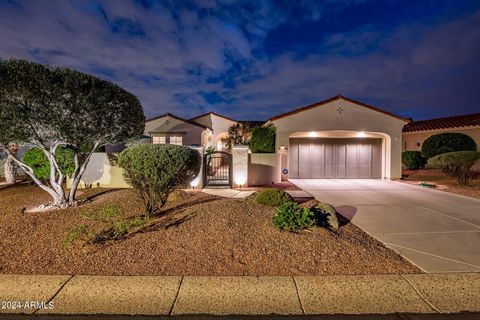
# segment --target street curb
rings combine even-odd
[[[326,315],[343,314],[348,315],[371,314],[385,315],[392,314],[445,314],[467,312],[480,312],[480,273],[449,273],[445,274],[366,275],[310,276],[116,276],[55,276],[33,275],[0,275],[0,314],[75,315],[101,314],[108,315],[160,315],[164,316],[205,315],[250,315]],[[16,302],[16,308],[11,307]]]

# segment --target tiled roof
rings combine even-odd
[[[404,126],[403,132],[410,132],[425,131],[443,129],[465,127],[480,126],[480,113],[475,113],[473,114],[463,115],[441,118],[426,120],[414,121]]]
[[[364,103],[345,97],[341,95],[337,95],[337,96],[318,102],[296,109],[279,115],[271,118],[270,117],[269,121],[273,121],[282,118],[304,111],[312,109],[340,99],[353,103],[374,111],[396,118],[408,123],[410,120],[380,109]]]
[[[205,129],[208,128],[208,127],[198,123],[180,117],[170,113],[166,113],[152,118],[147,119],[145,122],[149,122],[155,120],[165,117],[169,117],[174,118],[181,121],[191,124],[201,127]]]

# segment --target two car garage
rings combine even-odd
[[[382,140],[375,138],[328,138],[307,137],[303,138],[290,138],[289,145],[289,178],[302,179],[347,178],[355,179],[362,178],[370,179],[381,178],[382,172],[381,168],[382,164]]]

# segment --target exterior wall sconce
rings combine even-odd
[[[282,144],[279,148],[280,151],[284,151],[288,149]]]

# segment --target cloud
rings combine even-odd
[[[338,32],[322,33],[321,41],[289,46],[273,55],[268,51],[266,38],[281,26],[300,26],[304,23],[315,23],[342,17],[342,10],[360,5],[369,5],[363,1],[221,1],[168,2],[158,1],[16,1],[0,2],[0,57],[24,58],[39,62],[74,68],[116,82],[139,97],[148,117],[169,111],[187,117],[211,110],[241,119],[263,119],[298,106],[327,98],[339,93],[356,98],[403,115],[424,117],[472,110],[472,101],[479,101],[480,95],[474,86],[479,76],[480,11],[448,19],[435,21],[425,20],[411,21],[388,28],[367,24]],[[312,34],[323,30],[311,30]]]

